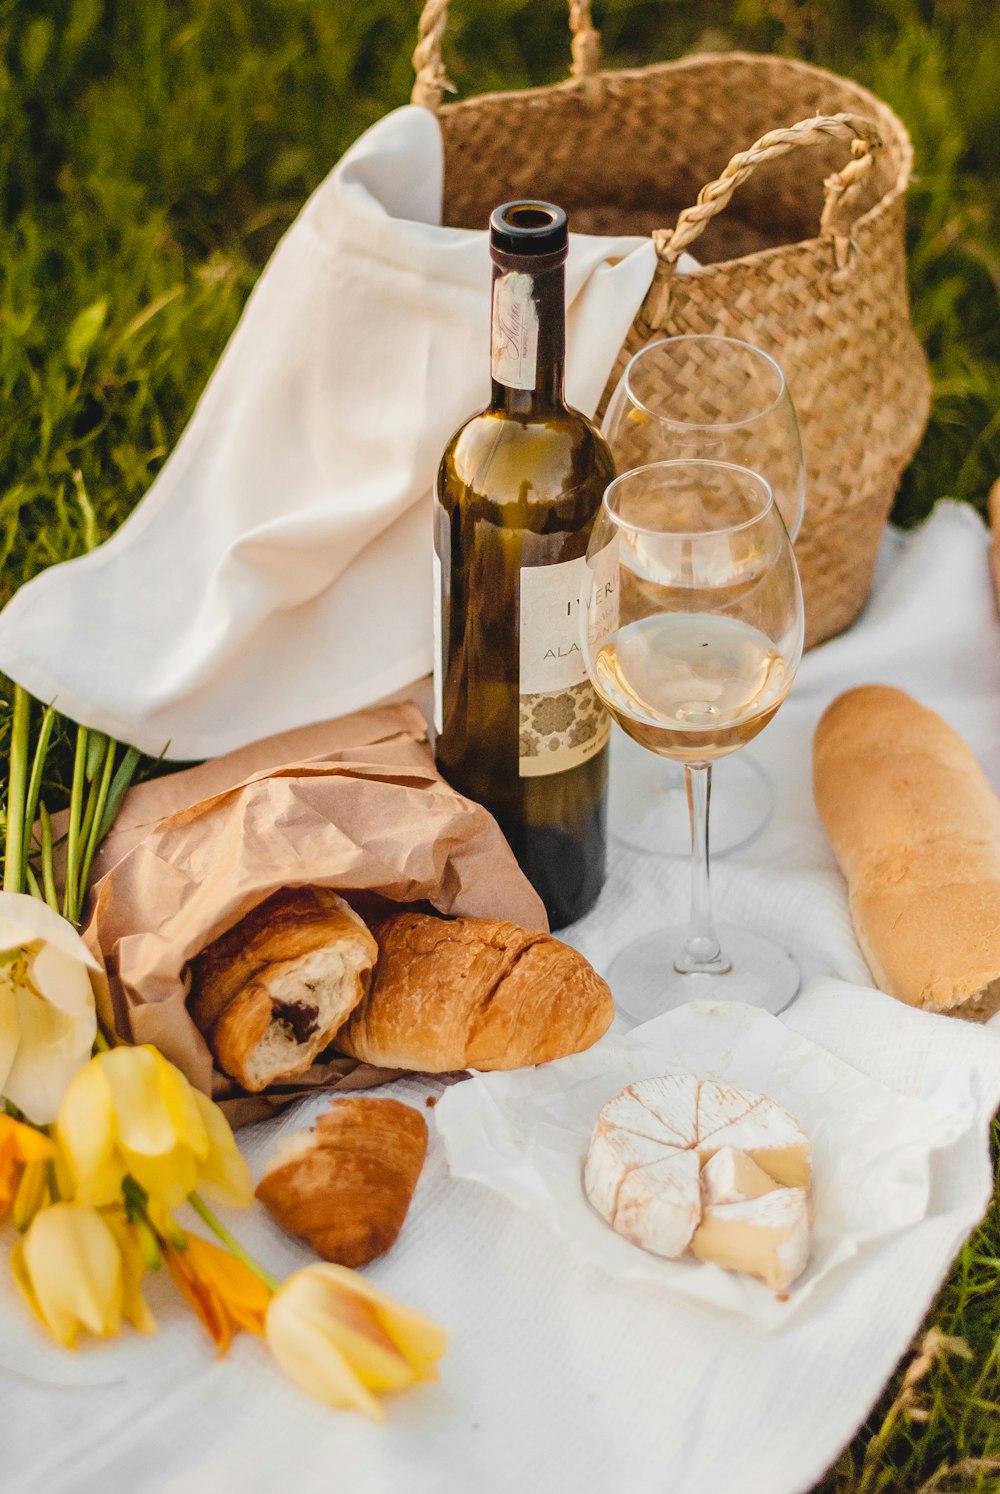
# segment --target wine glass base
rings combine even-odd
[[[683,768],[646,751],[623,732],[615,731],[613,745],[613,769],[610,780],[608,822],[609,834],[631,848],[659,855],[691,857],[691,835]],[[744,751],[723,759],[713,775],[710,828],[710,847],[713,858],[747,844],[765,828],[775,809],[774,791],[766,774]]]
[[[727,972],[716,974],[699,973],[681,974],[674,967],[689,932],[686,926],[673,926],[639,940],[620,951],[606,973],[619,1017],[629,1026],[640,1024],[696,999],[741,1001],[776,1015],[787,1007],[798,992],[801,976],[798,964],[786,950],[750,930],[724,924],[717,927],[721,947],[732,968]]]

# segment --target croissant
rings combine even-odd
[[[295,1133],[283,1141],[256,1188],[256,1195],[284,1229],[307,1240],[322,1259],[352,1267],[363,1265],[389,1250],[400,1232],[424,1162],[429,1137],[426,1122],[418,1110],[392,1099],[354,1097],[339,1101],[318,1117],[314,1130]]]
[[[615,1013],[609,988],[581,954],[549,935],[527,931],[511,923],[479,919],[443,919],[408,911],[389,919],[376,930],[380,953],[371,989],[335,1037],[334,1046],[342,1053],[380,1066],[426,1072],[507,1069],[538,1064],[588,1048],[606,1031]]]
[[[306,1072],[367,990],[378,949],[365,923],[339,895],[323,887],[285,888],[269,897],[209,946],[192,962],[189,1007],[220,1068],[248,1090],[255,1091]]]

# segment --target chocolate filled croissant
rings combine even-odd
[[[337,893],[322,887],[285,888],[269,897],[214,942],[192,962],[189,1009],[221,1069],[248,1090],[255,1091],[305,1073],[367,991],[377,955],[377,944],[363,921]]]
[[[323,1259],[350,1267],[363,1265],[385,1252],[394,1243],[403,1224],[425,1158],[428,1136],[426,1121],[417,1110],[392,1099],[353,1097],[335,1102],[330,1110],[320,1115],[313,1130],[295,1133],[282,1142],[257,1186],[256,1195],[284,1229],[307,1240]]]

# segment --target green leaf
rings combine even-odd
[[[70,363],[77,366],[84,362],[101,332],[106,321],[108,306],[106,299],[102,298],[81,311],[74,319],[69,329],[66,339],[66,350]]]
[[[50,17],[38,17],[29,23],[22,34],[20,50],[25,79],[32,82],[38,80],[49,56],[54,35],[54,24]]]

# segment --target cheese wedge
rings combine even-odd
[[[590,1201],[608,1222],[613,1224],[618,1202],[619,1192],[626,1178],[633,1170],[663,1160],[664,1148],[662,1143],[618,1129],[595,1133],[587,1158],[584,1177],[585,1190]]]
[[[740,1271],[761,1278],[774,1292],[783,1292],[801,1273],[807,1262],[809,1251],[809,1226],[806,1191],[797,1187],[777,1189],[762,1196],[741,1202],[706,1206],[691,1243],[691,1251],[699,1260],[712,1262],[724,1268]]]
[[[678,1151],[653,1164],[635,1169],[627,1174],[619,1190],[613,1222],[614,1229],[625,1238],[654,1254],[672,1258],[681,1255],[688,1247],[701,1218],[701,1195],[697,1154],[691,1149]]]
[[[778,1185],[751,1158],[731,1147],[723,1147],[704,1164],[701,1173],[701,1184],[704,1203],[715,1205],[736,1203],[759,1197],[774,1190]]]
[[[598,1132],[618,1128],[659,1141],[666,1145],[683,1148],[693,1146],[697,1138],[697,1117],[699,1082],[695,1076],[688,1075],[676,1076],[670,1075],[637,1082],[628,1086],[602,1108],[596,1126]]]
[[[793,1117],[767,1097],[760,1097],[759,1102],[750,1108],[739,1118],[699,1139],[699,1151],[703,1164],[725,1147],[742,1151],[777,1182],[788,1187],[804,1187],[808,1185],[811,1173],[811,1147],[807,1137]]]
[[[699,1086],[697,1123],[698,1143],[703,1144],[716,1132],[738,1122],[757,1108],[765,1098],[754,1092],[744,1091],[732,1086],[725,1086],[713,1081],[702,1081]]]

